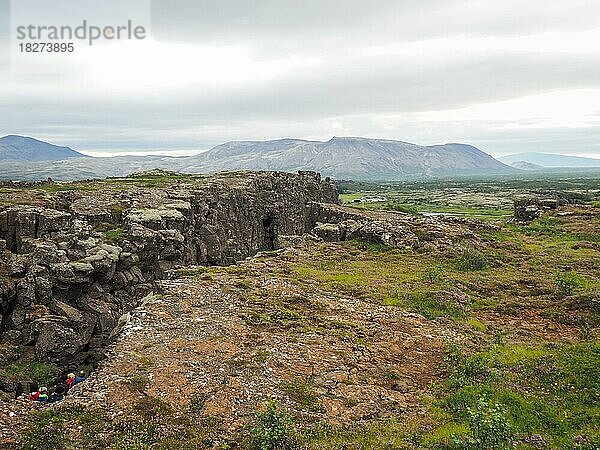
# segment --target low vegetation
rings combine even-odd
[[[469,354],[455,345],[449,348],[447,359],[451,375],[441,388],[433,407],[444,421],[434,431],[424,436],[424,442],[435,448],[537,448],[541,445],[545,448],[569,449],[576,448],[598,448],[600,444],[600,433],[596,426],[600,417],[597,405],[600,398],[600,345],[596,343],[586,343],[561,345],[533,344],[494,344],[487,349]]]
[[[23,360],[13,362],[6,366],[0,368],[0,378],[22,380],[27,380],[41,386],[50,385],[58,375],[58,367],[53,364],[36,361],[21,361]]]
[[[71,448],[146,449],[189,448],[281,450],[386,449],[476,450],[489,449],[600,449],[600,260],[599,203],[578,180],[562,180],[564,197],[582,205],[557,212],[552,211],[528,224],[497,222],[473,228],[473,235],[458,238],[453,246],[407,249],[357,242],[313,243],[291,257],[269,252],[258,258],[264,270],[258,273],[241,266],[180,269],[179,276],[193,277],[194,282],[221,283],[227,295],[226,311],[233,307],[235,298],[243,299],[233,314],[235,329],[248,332],[249,348],[227,356],[222,376],[241,381],[244,373],[268,374],[273,392],[260,399],[244,426],[233,433],[210,410],[211,396],[198,390],[178,409],[155,394],[155,379],[149,376],[155,359],[140,359],[138,369],[124,383],[129,394],[136,396],[132,407],[121,416],[99,409],[61,407],[38,411],[21,434],[23,448],[56,449]],[[384,203],[355,203],[360,208],[389,209],[412,215],[435,211],[491,220],[505,217],[510,208],[505,196],[532,187],[526,179],[498,186],[441,181],[435,189],[412,184],[379,186],[343,186],[345,202],[376,194],[387,198]],[[343,369],[334,382],[348,390],[334,399],[321,380],[332,374],[282,374],[286,356],[279,347],[266,345],[266,336],[274,335],[291,346],[312,350],[308,343],[339,343],[339,351],[328,356]],[[413,334],[441,329],[435,371],[420,388],[406,381],[407,376],[417,378],[426,352],[417,353],[418,364],[409,367],[403,357],[410,350]],[[419,400],[403,409],[392,403],[382,406],[379,415],[363,413],[365,390],[374,386]],[[15,366],[3,368],[3,376],[26,373],[39,382],[49,379],[55,367]],[[397,320],[399,315],[408,323],[397,341],[380,343],[382,327],[402,327],[405,323]],[[377,360],[376,346],[400,346],[397,361]],[[348,299],[366,309],[356,314],[336,315]],[[326,421],[332,406],[350,411],[344,420]],[[163,183],[168,175],[140,176],[139,183]],[[370,374],[358,371],[360,359],[374,362]],[[120,240],[118,229],[102,229],[108,240]],[[551,184],[538,183],[535,188],[543,193]],[[206,345],[221,344],[218,333]]]

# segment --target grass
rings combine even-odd
[[[568,271],[566,272],[558,272],[555,277],[556,293],[559,298],[563,298],[572,295],[576,292],[582,290],[584,291],[590,288],[586,277],[574,271]]]
[[[428,443],[446,441],[446,448],[453,448],[445,431],[449,428],[463,428],[466,441],[479,433],[475,428],[486,426],[486,414],[500,414],[514,435],[513,439],[524,444],[536,436],[552,448],[561,449],[584,448],[597,448],[600,444],[600,429],[594,426],[600,420],[600,343],[582,343],[558,346],[538,344],[510,344],[494,345],[486,350],[468,354],[456,346],[450,346],[447,359],[450,371],[450,377],[439,394],[437,406],[447,418],[425,437],[423,442]],[[490,435],[507,431],[488,429],[484,432]],[[477,420],[482,423],[473,423],[473,413],[479,409]],[[583,448],[577,444],[582,442],[586,443]],[[439,436],[447,437],[440,440]]]
[[[396,211],[411,215],[428,214],[434,214],[468,217],[486,220],[498,220],[510,218],[512,214],[512,209],[502,208],[478,207],[459,205],[414,204],[408,203],[401,203],[396,201],[392,201],[368,203],[361,203],[347,202],[344,200],[350,196],[341,196],[342,203],[349,207],[366,210],[387,210]]]
[[[16,361],[0,369],[0,377],[10,379],[15,378],[20,381],[32,381],[40,386],[45,385],[50,385],[54,380],[58,374],[59,371],[57,366],[53,364],[36,361]]]
[[[314,424],[311,429],[306,431],[306,437],[305,448],[312,450],[336,450],[340,449],[367,450],[377,449],[396,450],[405,450],[417,448],[418,424],[410,422],[391,419],[385,419],[363,424],[333,427],[326,424]]]
[[[528,231],[511,225],[505,225],[499,228],[482,230],[478,248],[468,244],[457,258],[447,253],[428,252],[406,249],[377,248],[355,242],[347,242],[315,248],[313,256],[290,264],[290,280],[329,291],[334,295],[347,295],[378,304],[412,309],[432,318],[443,316],[461,318],[477,310],[496,310],[503,314],[519,315],[521,310],[532,307],[556,308],[565,314],[579,316],[582,322],[599,323],[600,280],[597,274],[600,270],[595,249],[577,249],[572,246],[573,241],[547,234],[530,235]],[[557,303],[557,273],[577,272],[578,286],[571,288],[573,295],[568,297],[569,303]],[[587,232],[581,225],[570,223],[561,227],[576,226],[579,232]],[[569,269],[565,270],[566,261]]]
[[[278,387],[295,405],[296,408],[302,411],[313,412],[322,412],[322,407],[319,401],[319,396],[310,383],[299,379],[292,379],[281,382]]]
[[[121,228],[117,228],[109,230],[108,230],[104,233],[104,237],[105,235],[106,239],[112,242],[117,242],[123,239],[125,235],[125,231]]]

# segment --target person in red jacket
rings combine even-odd
[[[69,390],[72,386],[74,382],[75,378],[75,374],[73,373],[69,373],[66,380],[67,390]]]

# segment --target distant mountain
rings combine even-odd
[[[432,176],[437,175],[515,172],[512,168],[500,162],[473,146],[462,144],[453,144],[422,146],[401,141],[352,137],[335,137],[326,142],[289,139],[265,141],[235,141],[219,145],[208,151],[191,157],[183,158],[177,162],[185,164],[185,170],[191,172],[211,172],[238,169],[293,171],[302,170],[312,170],[337,178],[390,180],[416,176]]]
[[[511,164],[518,161],[523,161],[547,168],[568,167],[589,167],[600,167],[600,159],[554,154],[530,152],[532,153],[521,153],[500,157],[497,159],[507,164]]]
[[[1,179],[26,180],[52,178],[56,180],[71,180],[75,179],[125,175],[132,172],[158,168],[187,173],[210,173],[228,170],[270,170],[294,172],[300,170],[319,171],[322,175],[342,179],[369,180],[392,180],[436,176],[501,174],[519,173],[519,171],[500,162],[473,146],[462,144],[453,144],[422,146],[401,141],[352,137],[335,137],[328,141],[311,141],[296,139],[283,139],[267,141],[238,141],[221,144],[207,151],[190,157],[126,156],[107,158],[71,158],[53,162],[17,161],[3,161],[0,173]]]
[[[530,171],[533,170],[540,170],[544,169],[544,167],[540,165],[532,163],[525,161],[516,161],[509,164],[510,166],[515,168],[517,169]]]
[[[86,156],[68,147],[58,146],[54,145],[28,137],[13,135],[10,135],[0,138],[0,161],[52,161],[65,160],[71,158],[87,157]]]

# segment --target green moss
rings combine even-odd
[[[473,318],[471,318],[467,320],[467,324],[469,325],[475,330],[479,332],[483,332],[487,331],[487,327],[485,324],[478,320]]]
[[[125,231],[123,229],[119,228],[114,228],[116,229],[107,230],[104,234],[106,238],[110,241],[115,242],[121,240],[122,240],[125,235]]]
[[[16,361],[3,368],[0,368],[0,377],[7,378],[15,378],[20,381],[28,381],[30,380],[39,385],[50,385],[59,373],[58,367],[56,365],[49,363],[34,361]]]
[[[444,291],[416,291],[406,292],[398,290],[395,295],[384,300],[384,304],[391,306],[400,306],[412,309],[429,319],[433,319],[444,316],[455,318],[465,317],[466,312],[463,306],[458,303],[455,297],[452,293]]]
[[[322,411],[322,407],[319,401],[319,395],[315,392],[314,388],[311,384],[299,379],[292,379],[281,382],[278,387],[290,400],[294,402],[296,406],[299,410],[317,412]]]

